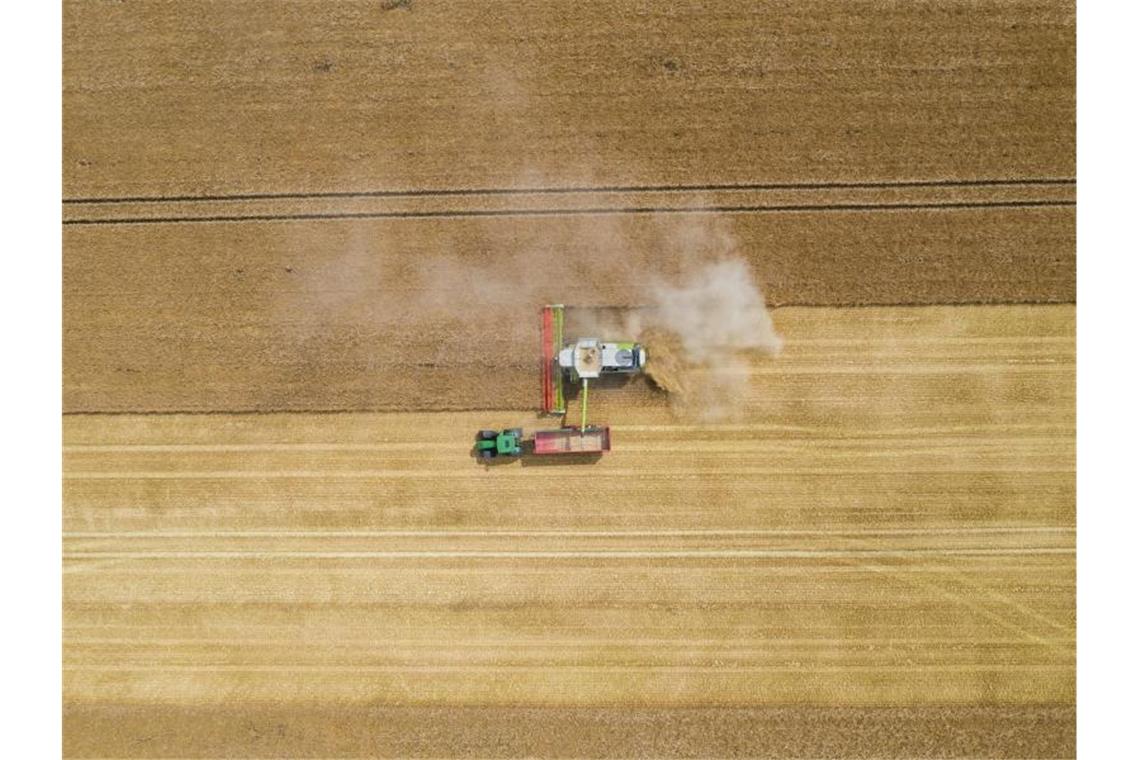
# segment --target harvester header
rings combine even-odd
[[[562,373],[558,366],[558,352],[563,348],[564,305],[559,304],[545,306],[542,311],[541,325],[543,409],[546,413],[564,414],[566,410]]]

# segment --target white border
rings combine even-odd
[[[1140,570],[1136,514],[1140,507],[1136,484],[1140,463],[1136,398],[1140,390],[1140,375],[1136,372],[1137,334],[1140,329],[1140,279],[1138,234],[1130,224],[1140,216],[1140,194],[1136,191],[1137,87],[1138,14],[1134,4],[1082,1],[1078,7],[1078,337],[1078,440],[1077,444],[1078,542],[1078,756],[1085,758],[1123,757],[1136,751],[1136,611]]]
[[[0,279],[3,283],[4,389],[3,433],[4,449],[3,520],[4,640],[4,755],[10,757],[53,757],[61,754],[61,642],[62,638],[61,553],[61,111],[61,8],[59,2],[6,4],[0,23],[3,37],[0,55],[5,75],[3,124],[5,157],[2,167],[3,257]]]

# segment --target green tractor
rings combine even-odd
[[[476,454],[480,459],[488,460],[500,457],[519,457],[522,453],[522,442],[523,430],[519,428],[500,430],[480,430],[477,436],[475,446]]]

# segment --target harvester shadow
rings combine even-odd
[[[601,390],[622,388],[628,385],[635,379],[636,375],[624,373],[612,373],[602,375],[597,378],[590,380],[590,390]],[[565,382],[564,387],[564,398],[569,401],[578,399],[581,394],[581,383]]]

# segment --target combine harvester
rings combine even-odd
[[[581,383],[581,424],[577,427],[564,425],[558,429],[537,431],[533,440],[533,453],[537,455],[572,454],[598,454],[610,450],[610,431],[608,426],[588,426],[587,421],[587,406],[590,380],[609,375],[634,374],[644,369],[647,358],[646,350],[639,344],[629,341],[609,342],[596,338],[580,338],[567,344],[564,335],[564,305],[558,304],[544,307],[541,314],[543,411],[548,414],[566,415],[565,383]],[[522,456],[523,432],[516,428],[501,431],[489,430],[479,431],[475,450],[481,459]]]
[[[564,343],[564,305],[548,305],[542,309],[542,375],[544,412],[552,414],[566,414],[564,387],[566,382],[581,382],[583,427],[585,423],[589,381],[606,375],[635,374],[644,368],[647,358],[645,348],[634,342],[605,342],[596,338],[581,338],[572,343]]]

